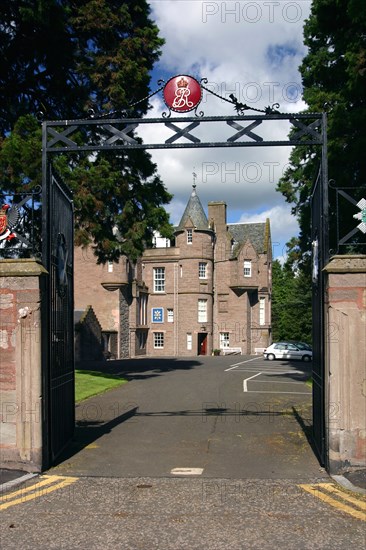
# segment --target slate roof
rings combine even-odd
[[[239,250],[244,243],[249,240],[258,254],[266,252],[268,244],[268,234],[267,221],[262,223],[236,223],[228,224],[227,228],[230,234],[235,241],[235,244],[233,252],[233,257],[236,257]]]
[[[258,254],[264,253],[268,251],[270,233],[269,224],[269,219],[265,222],[259,223],[231,223],[227,224],[227,231],[235,242],[231,257],[235,258],[243,245],[249,240]],[[175,232],[183,231],[188,220],[192,222],[195,229],[203,231],[211,231],[208,220],[199,198],[196,192],[196,187],[194,183],[192,192],[182,217],[178,226],[174,228]]]
[[[195,229],[202,230],[208,230],[208,220],[199,198],[196,192],[195,186],[193,186],[193,190],[190,197],[182,217],[179,224],[175,229],[177,231],[183,230],[188,219],[190,219],[194,225]]]

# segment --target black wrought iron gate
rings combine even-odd
[[[321,172],[319,172],[313,187],[311,198],[312,224],[311,231],[313,255],[312,262],[312,278],[313,288],[312,311],[313,368],[312,372],[313,386],[313,437],[315,446],[320,460],[323,465],[327,462],[327,448],[325,418],[325,407],[327,399],[327,390],[325,364],[326,331],[325,326],[325,289],[326,283],[325,279],[326,275],[323,271],[326,259],[326,250],[323,237],[323,190]]]
[[[43,184],[43,236],[42,249],[43,263],[49,273],[45,291],[46,295],[43,301],[43,378],[45,402],[44,411],[46,418],[44,425],[44,464],[52,464],[73,436],[75,419],[74,378],[74,335],[73,312],[74,308],[73,291],[73,232],[74,222],[72,197],[68,188],[52,170],[52,166],[45,166],[45,176]]]
[[[310,145],[321,149],[321,169],[312,197],[314,256],[313,328],[314,344],[314,413],[313,434],[320,461],[326,463],[325,427],[326,389],[325,359],[324,292],[325,284],[322,270],[327,260],[328,248],[327,242],[328,228],[326,115],[321,113],[278,113],[276,105],[260,110],[242,104],[232,95],[221,100],[232,104],[238,114],[234,116],[204,116],[204,112],[198,110],[202,96],[202,90],[217,96],[203,85],[208,82],[203,78],[200,83],[193,78],[185,75],[172,78],[151,96],[163,90],[164,99],[170,113],[163,113],[161,118],[127,118],[126,114],[110,113],[99,118],[93,112],[90,119],[43,122],[43,144],[44,174],[47,173],[47,155],[63,153],[115,151],[134,149],[160,149],[297,146]],[[51,173],[48,184],[44,186],[50,208],[45,222],[49,236],[45,245],[46,266],[50,271],[50,283],[48,297],[50,304],[48,366],[50,438],[51,458],[57,455],[72,435],[74,418],[72,347],[72,234],[71,225],[72,211],[71,200],[66,190]],[[162,136],[164,132],[155,132],[159,141],[147,143],[136,136],[136,129],[145,129],[150,125],[157,125],[160,130],[164,127],[173,134],[165,140]],[[281,138],[274,141],[262,136],[269,136],[274,126],[279,133],[286,121],[291,125]],[[211,141],[210,137],[217,126],[221,129],[222,140]],[[184,114],[195,109],[195,116],[171,117],[171,111]],[[257,111],[254,115],[243,114],[248,110]],[[262,129],[264,135],[259,135],[258,126]]]

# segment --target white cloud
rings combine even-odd
[[[150,5],[161,36],[166,40],[161,59],[154,70],[151,85],[152,92],[158,88],[157,80],[162,77],[166,79],[178,74],[189,74],[199,79],[208,78],[207,88],[226,99],[232,92],[239,101],[260,110],[277,102],[282,113],[297,112],[306,108],[301,96],[301,80],[298,67],[305,52],[302,31],[304,20],[309,14],[311,1],[257,1],[209,2],[194,0],[151,0]],[[221,148],[160,150],[150,151],[165,185],[175,197],[168,209],[174,224],[179,221],[191,192],[194,170],[197,175],[197,191],[204,207],[212,200],[226,200],[230,221],[248,221],[270,217],[273,242],[280,243],[273,254],[280,256],[285,243],[298,232],[297,223],[282,195],[274,189],[287,164],[290,148],[282,147]],[[235,115],[232,104],[205,92],[200,107],[206,115]],[[217,126],[205,124],[196,129],[193,134],[205,141],[224,141],[236,131],[227,125]],[[263,124],[255,130],[265,139],[272,140],[286,139],[289,129],[287,122],[278,121],[267,125]],[[172,131],[164,126],[144,126],[140,133],[145,142],[156,143],[163,141],[172,135]],[[161,117],[162,112],[167,110],[160,93],[151,99],[152,108],[147,117]]]

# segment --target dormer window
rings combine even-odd
[[[191,229],[187,229],[187,244],[192,244],[193,240],[193,230]]]

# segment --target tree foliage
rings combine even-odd
[[[2,61],[0,67],[0,166],[3,190],[10,193],[28,189],[41,182],[41,130],[35,116],[41,111],[47,120],[85,118],[90,108],[96,113],[127,112],[130,117],[141,117],[148,111],[148,100],[139,101],[149,94],[150,70],[159,57],[163,41],[149,16],[149,8],[146,0],[81,0],[77,2],[66,0],[10,0],[0,5],[0,52]],[[99,260],[117,259],[121,253],[136,258],[151,240],[153,229],[159,229],[164,236],[169,236],[171,229],[168,216],[162,206],[170,201],[171,197],[158,176],[156,167],[145,150],[118,153],[58,155],[54,161],[55,166],[74,193],[76,220],[76,244],[92,243]]]
[[[273,261],[272,280],[272,321],[273,341],[288,340],[297,340],[311,343],[311,318],[312,312],[311,305],[312,299],[311,284],[309,284],[308,275],[303,271],[294,271],[293,266],[287,262],[282,266],[278,260]]]
[[[329,178],[338,187],[346,188],[357,201],[366,195],[366,135],[365,131],[366,119],[366,6],[365,0],[313,0],[310,15],[304,26],[304,42],[308,50],[300,67],[303,86],[303,96],[307,106],[307,113],[327,111],[328,163]],[[274,269],[273,286],[273,323],[274,337],[278,339],[289,338],[311,340],[311,293],[312,289],[310,253],[311,249],[311,215],[309,199],[312,187],[320,165],[320,148],[305,146],[295,147],[290,156],[289,166],[278,185],[278,189],[293,206],[293,213],[299,218],[300,238],[290,240],[288,258],[284,266],[276,265]],[[339,218],[335,217],[335,193],[330,188],[330,248],[336,251],[337,224],[344,236],[356,225],[352,216],[357,212],[354,205],[345,201],[339,205]],[[364,240],[360,231],[355,239]],[[344,249],[340,252],[352,251]]]
[[[303,97],[308,106],[307,112],[317,112],[328,111],[328,159],[329,179],[334,181],[338,187],[357,187],[355,196],[359,198],[365,193],[366,179],[366,157],[364,153],[366,142],[365,126],[366,119],[366,4],[363,0],[313,0],[310,16],[304,27],[304,42],[308,49],[300,67],[303,84]],[[293,211],[298,217],[300,228],[300,247],[303,252],[310,251],[310,216],[309,197],[312,185],[320,163],[320,151],[307,146],[301,146],[294,149],[290,158],[290,165],[278,186],[288,202],[294,204]],[[345,222],[346,216],[342,216],[339,223]],[[331,201],[331,214],[335,206]],[[330,192],[330,201],[335,197]],[[347,213],[348,217],[352,218],[352,213]],[[331,238],[335,231],[331,231]]]

